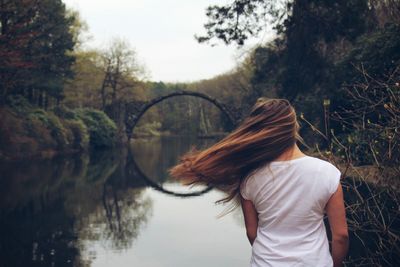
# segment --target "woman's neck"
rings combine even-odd
[[[294,146],[284,152],[278,157],[274,160],[279,161],[283,161],[290,160],[298,158],[305,156],[306,156],[299,148],[295,143]]]

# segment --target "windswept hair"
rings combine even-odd
[[[193,184],[203,184],[215,187],[225,192],[228,196],[218,201],[225,203],[237,198],[240,191],[241,184],[247,177],[266,164],[277,158],[284,152],[293,147],[297,140],[303,141],[298,133],[299,129],[295,111],[287,99],[264,99],[258,101],[252,108],[251,112],[237,128],[227,136],[212,146],[202,151],[193,149],[181,157],[179,164],[169,169],[170,175],[188,185]]]

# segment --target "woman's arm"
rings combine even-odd
[[[258,219],[258,215],[256,210],[253,204],[250,200],[246,200],[241,195],[241,204],[244,216],[245,223],[247,236],[250,243],[252,245],[257,235]]]
[[[348,229],[346,220],[346,216],[343,198],[343,193],[342,188],[339,182],[338,190],[331,196],[326,206],[326,210],[332,235],[332,255],[334,267],[341,267],[348,250]]]

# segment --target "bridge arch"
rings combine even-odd
[[[147,102],[134,102],[125,104],[125,122],[126,132],[129,140],[132,135],[133,130],[141,118],[150,108],[159,103],[165,100],[173,97],[184,96],[191,96],[198,97],[214,104],[222,113],[226,115],[232,126],[236,126],[238,119],[238,115],[232,112],[227,106],[216,99],[206,94],[198,92],[179,90],[181,91],[176,91],[163,96],[157,97]],[[147,185],[163,193],[180,197],[189,197],[198,196],[208,192],[213,188],[211,187],[207,187],[202,190],[197,192],[183,193],[175,192],[168,190],[164,188],[160,185],[154,182],[144,174],[140,168],[132,157],[132,167],[130,171],[145,181]]]
[[[237,116],[231,113],[230,109],[228,108],[222,103],[216,99],[206,94],[198,92],[188,91],[180,90],[182,91],[176,91],[163,96],[157,97],[149,101],[144,103],[138,108],[136,107],[134,111],[130,110],[129,105],[127,103],[126,112],[126,129],[128,138],[130,138],[135,127],[141,118],[146,112],[149,109],[153,106],[169,98],[181,96],[192,96],[201,98],[213,104],[224,114],[225,114],[233,126],[236,126],[237,122]]]

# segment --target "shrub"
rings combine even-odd
[[[33,106],[24,98],[20,96],[11,96],[7,98],[7,106],[0,109],[0,158],[21,158],[39,155],[44,152],[48,153],[61,152],[72,149],[75,150],[87,150],[90,144],[93,148],[106,147],[111,147],[116,144],[117,136],[117,128],[114,122],[103,112],[91,109],[85,109],[73,110],[63,107],[57,107],[49,111],[37,108]]]
[[[35,109],[27,116],[32,120],[37,119],[41,121],[46,128],[50,130],[51,135],[57,143],[57,147],[60,149],[66,148],[69,144],[67,136],[67,131],[63,125],[60,120],[55,114],[51,112],[47,112],[41,109]]]
[[[344,87],[344,92],[347,99],[346,106],[332,113],[332,119],[342,125],[343,132],[336,136],[343,146],[348,149],[341,151],[347,153],[354,161],[357,165],[372,164],[383,167],[398,167],[400,163],[400,138],[399,134],[400,124],[400,112],[399,108],[400,100],[400,86],[398,82],[400,79],[400,69],[396,68],[389,73],[385,79],[377,79],[366,72],[360,73],[365,77],[363,82],[360,82],[353,85]],[[398,175],[400,175],[400,169],[398,169]]]
[[[111,147],[116,144],[117,128],[115,124],[104,112],[97,110],[86,108],[82,109],[78,109],[76,112],[77,116],[84,122],[88,129],[90,136],[90,145],[94,148]]]
[[[90,139],[89,134],[88,128],[85,124],[79,117],[76,111],[63,106],[53,107],[52,112],[59,117],[62,118],[62,122],[65,126],[71,133],[71,138],[70,142],[72,148],[76,149],[85,150],[88,148]]]
[[[7,97],[6,102],[7,106],[14,112],[18,114],[26,114],[30,112],[33,108],[33,107],[29,102],[27,99],[22,96],[18,95],[11,95]]]
[[[55,107],[52,109],[53,113],[57,115],[58,117],[69,120],[79,120],[78,116],[75,111],[63,106],[57,106],[59,107]]]
[[[66,120],[64,121],[64,125],[70,130],[72,134],[72,138],[71,142],[72,148],[76,149],[85,150],[88,148],[89,142],[89,134],[88,130],[86,126],[82,121],[78,119],[73,119],[75,120]]]
[[[0,159],[5,159],[30,156],[35,153],[38,148],[38,143],[36,139],[31,137],[27,135],[25,128],[26,121],[22,119],[9,108],[0,108]]]
[[[16,136],[27,136],[32,138],[37,141],[39,150],[56,149],[57,147],[57,143],[52,136],[51,132],[48,128],[43,122],[42,120],[37,117],[30,114],[27,116],[26,114],[18,117],[19,120],[23,126],[23,130],[15,133]]]

